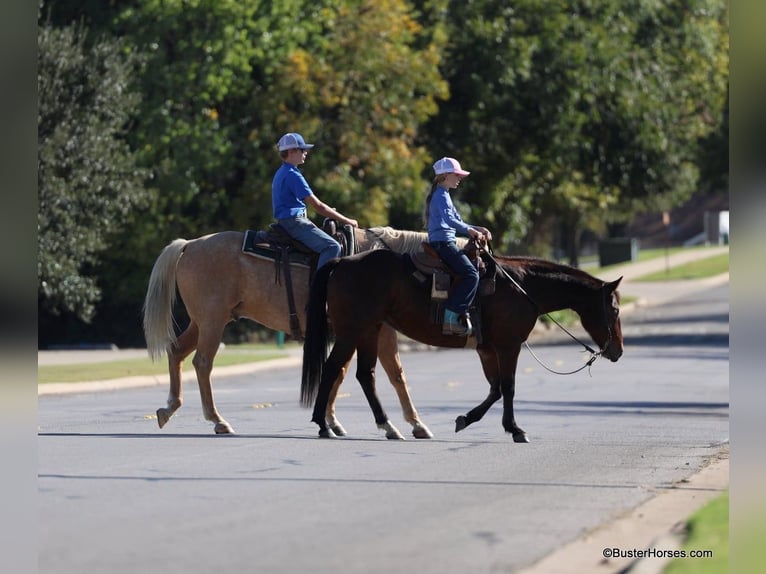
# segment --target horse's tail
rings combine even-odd
[[[152,268],[143,309],[143,326],[148,352],[153,361],[161,357],[169,345],[175,343],[176,338],[172,313],[176,298],[176,270],[178,261],[188,242],[184,239],[175,239],[163,249]]]
[[[328,330],[326,304],[329,278],[332,272],[340,261],[338,258],[327,263],[316,272],[312,282],[307,310],[306,329],[303,351],[303,367],[301,387],[301,404],[306,407],[310,407],[316,398],[321,381],[324,363],[327,357],[328,337]]]

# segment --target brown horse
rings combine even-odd
[[[156,410],[158,423],[161,429],[182,405],[182,364],[185,358],[197,349],[192,362],[196,372],[205,419],[214,422],[216,434],[234,433],[232,427],[218,412],[214,402],[210,376],[226,324],[241,318],[250,319],[275,330],[290,332],[288,299],[285,286],[275,281],[275,265],[273,261],[252,256],[242,252],[244,233],[234,231],[225,231],[190,240],[176,239],[165,247],[153,266],[145,299],[143,322],[148,351],[153,360],[168,354],[170,389],[166,407]],[[381,363],[397,393],[405,420],[411,424],[415,438],[432,438],[431,431],[422,423],[411,399],[399,355],[395,330],[388,327],[379,329],[377,346]],[[396,230],[387,227],[354,230],[357,250],[391,249],[403,252],[415,252],[421,249],[426,234],[417,232]],[[296,311],[303,315],[308,299],[309,271],[307,266],[293,265],[292,270]],[[345,364],[339,371],[335,387],[328,397],[327,422],[336,434],[344,435],[345,431],[335,416],[334,401],[346,369]],[[174,330],[173,309],[178,292],[191,320],[188,327],[177,337]]]
[[[490,385],[490,394],[484,402],[456,421],[456,432],[481,418],[493,403],[503,397],[503,426],[516,442],[528,442],[527,435],[516,423],[513,410],[517,361],[522,343],[526,340],[540,315],[560,309],[572,309],[578,314],[582,325],[600,349],[596,354],[617,362],[623,351],[619,306],[618,280],[606,283],[578,269],[536,258],[502,257],[487,260],[498,264],[495,291],[480,299],[480,342],[460,336],[442,334],[441,326],[430,321],[430,286],[421,284],[414,275],[409,256],[386,251],[373,251],[330,262],[320,270],[314,280],[309,305],[301,393],[303,406],[314,404],[312,421],[318,424],[320,437],[333,436],[323,417],[335,379],[356,351],[358,366],[356,376],[360,383],[379,427],[388,428],[390,424],[375,391],[375,365],[378,355],[378,333],[389,326],[415,340],[439,347],[465,347],[471,342],[476,346],[485,375]],[[334,347],[326,360],[328,315],[335,337]]]

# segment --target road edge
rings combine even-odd
[[[604,549],[618,548],[623,551],[653,549],[659,551],[671,551],[680,548],[683,541],[683,529],[689,517],[708,502],[729,488],[729,442],[706,460],[702,467],[689,477],[678,482],[666,489],[652,489],[647,500],[613,520],[598,526],[518,572],[517,574],[560,574],[564,572],[586,572],[596,574],[660,574],[670,559],[655,557],[637,559],[629,558],[604,558]]]

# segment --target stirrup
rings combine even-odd
[[[442,334],[449,335],[453,335],[470,337],[473,332],[471,321],[467,314],[459,315],[446,309],[442,328]]]

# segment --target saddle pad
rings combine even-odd
[[[447,270],[446,264],[440,259],[432,256],[428,253],[424,251],[418,251],[409,255],[413,264],[417,270],[424,274],[429,275],[438,270],[446,272]]]
[[[244,235],[244,239],[242,249],[243,253],[260,258],[273,261],[282,256],[278,249],[269,244],[267,239],[268,235],[266,231],[259,231],[247,230]],[[311,256],[290,249],[289,254],[289,260],[291,264],[300,265],[307,267],[311,267]]]

